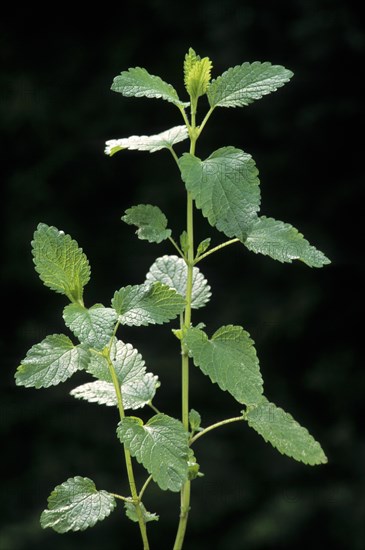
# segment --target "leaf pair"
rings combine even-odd
[[[292,72],[279,65],[273,65],[268,62],[245,63],[229,69],[217,78],[210,82],[210,74],[212,66],[211,60],[205,56],[202,60],[191,47],[184,60],[184,78],[185,86],[190,96],[198,97],[207,93],[208,98],[211,108],[245,106],[283,86],[293,76]],[[181,109],[188,105],[180,100],[176,91],[171,84],[167,83],[157,76],[151,74],[144,68],[136,67],[123,72],[114,79],[111,89],[127,97],[145,97],[162,99],[172,103]]]
[[[247,411],[242,414],[250,426],[282,453],[306,464],[314,465],[328,462],[318,442],[301,426],[294,420],[292,416],[268,401],[263,395],[263,383],[255,348],[249,335],[242,327],[230,325],[222,327],[214,333],[210,340],[202,329],[194,328],[188,329],[184,337],[184,343],[196,366],[224,391],[228,391],[239,403],[247,405]]]
[[[184,79],[185,87],[190,97],[193,110],[195,111],[198,98],[206,94],[211,108],[245,106],[278,89],[291,79],[292,72],[281,66],[258,62],[246,63],[229,69],[216,79],[210,82],[211,78],[212,61],[207,57],[201,58],[191,47],[184,60]],[[135,67],[123,72],[114,78],[111,89],[127,97],[142,97],[162,99],[171,103],[182,111],[190,104],[180,100],[174,87],[157,76],[150,74],[145,68]],[[135,149],[153,152],[166,148],[171,149],[175,144],[188,138],[188,128],[184,126],[177,126],[153,136],[132,136],[128,138],[113,139],[106,142],[105,153],[111,156],[122,149]]]
[[[119,340],[114,339],[110,351],[110,359],[121,390],[123,409],[138,409],[152,402],[159,384],[158,377],[146,371],[145,363],[142,357],[134,347]],[[71,395],[79,399],[83,399],[89,402],[110,406],[117,406],[117,399],[110,370],[107,359],[104,355],[96,353],[91,353],[90,359],[86,370],[98,380],[87,383],[80,386],[71,391]]]
[[[298,259],[312,267],[321,267],[330,262],[326,256],[310,244],[297,229],[286,223],[262,216],[258,216],[260,205],[260,193],[258,171],[252,157],[241,150],[233,147],[225,147],[216,151],[204,161],[188,153],[184,154],[179,161],[182,177],[188,190],[210,224],[231,238],[236,237],[251,251],[269,256],[281,262],[290,262],[294,259]]]

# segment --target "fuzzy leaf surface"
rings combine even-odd
[[[55,334],[46,337],[42,342],[33,346],[28,352],[15,374],[16,384],[20,386],[40,388],[46,388],[63,382],[69,378],[78,370],[86,369],[89,361],[89,353],[81,346],[75,346],[69,338],[62,334]]]
[[[131,409],[135,410],[143,407],[147,404],[152,401],[158,384],[157,377],[150,373],[146,373],[143,377],[137,379],[133,382],[121,386],[122,399],[124,410]],[[99,380],[81,385],[71,391],[69,394],[78,399],[82,399],[91,403],[95,403],[108,406],[117,406],[117,399],[113,383]]]
[[[248,231],[260,207],[260,192],[258,171],[252,157],[241,150],[233,147],[224,147],[216,151],[204,161],[188,153],[184,154],[179,161],[183,179],[187,189],[192,195],[197,207],[202,210],[203,215],[207,218],[210,224],[230,237],[236,237],[240,239],[245,239]]]
[[[121,390],[123,405],[125,409],[137,409],[142,407],[151,402],[155,395],[156,390],[159,385],[158,377],[146,371],[145,363],[140,353],[130,344],[114,339],[110,352],[110,356]],[[117,406],[117,401],[107,360],[104,356],[95,353],[91,353],[90,360],[86,370],[99,380],[84,384],[71,391],[71,395],[77,398],[109,406]]]
[[[164,414],[160,413],[152,417],[145,425],[140,418],[126,417],[119,422],[117,430],[118,437],[122,443],[126,445],[132,455],[144,466],[161,489],[178,492],[188,478],[188,435],[180,421]]]
[[[92,348],[100,350],[104,348],[110,341],[117,318],[115,311],[111,308],[106,308],[100,304],[97,304],[88,309],[78,304],[70,304],[64,308],[63,317],[66,325],[82,343]]]
[[[119,321],[123,324],[130,326],[145,326],[149,324],[161,324],[169,321],[184,311],[185,301],[176,291],[161,283],[155,282],[156,283],[130,286],[124,287],[115,293],[112,301],[112,305],[119,317]]]
[[[275,91],[289,81],[294,73],[279,65],[273,65],[268,62],[255,62],[251,63],[247,62],[240,65],[230,68],[216,79],[211,82],[207,92],[209,103],[212,108],[218,107],[228,107],[247,106],[255,100],[259,99],[268,94]]]
[[[65,295],[72,301],[82,300],[83,289],[90,279],[90,267],[86,256],[75,240],[63,232],[52,226],[40,223],[35,231],[32,243],[32,251],[35,268],[41,279],[46,286],[57,292]]]
[[[139,239],[148,241],[152,243],[159,243],[171,236],[171,230],[167,228],[167,218],[158,207],[147,204],[139,204],[141,205],[134,206],[126,210],[125,214],[122,218],[122,220],[129,225],[134,225],[138,228],[136,232]]]
[[[85,477],[76,476],[55,487],[48,499],[48,509],[44,510],[40,517],[41,526],[44,528],[50,527],[59,533],[65,533],[69,531],[82,531],[109,516],[116,506],[116,502],[113,495],[104,490],[98,491],[95,486],[94,482],[90,479]]]
[[[208,57],[202,58],[196,54],[194,50],[190,47],[188,54],[186,54],[184,62],[184,81],[187,92],[194,100],[205,94],[208,88],[211,77],[212,62]]]
[[[106,141],[105,154],[112,156],[117,152],[126,149],[132,150],[147,151],[153,153],[166,148],[171,149],[175,144],[185,140],[188,138],[188,131],[185,125],[177,126],[155,135],[147,136],[131,136],[127,138],[113,139]]]
[[[184,342],[188,349],[189,354],[193,359],[195,365],[224,391],[228,391],[239,403],[254,404],[260,401],[263,391],[263,383],[254,344],[248,333],[240,326],[228,325],[222,327],[216,331],[210,340],[204,331],[197,328],[189,328],[185,335]]]
[[[177,256],[173,255],[164,255],[155,261],[150,268],[146,276],[146,282],[160,282],[175,290],[180,296],[185,297],[186,293],[187,277],[187,267],[185,261]],[[192,306],[193,309],[198,309],[204,306],[209,300],[211,296],[211,289],[206,279],[198,268],[194,266],[193,271]]]
[[[176,91],[173,86],[164,81],[160,77],[150,74],[146,69],[139,67],[135,67],[122,72],[114,78],[113,83],[111,87],[112,91],[120,93],[126,97],[137,97],[160,98],[179,106],[185,106],[186,103],[181,102]]]
[[[260,403],[243,415],[250,427],[260,434],[266,442],[268,442],[281,453],[305,464],[316,465],[326,463],[327,459],[320,445],[309,433],[306,428],[302,427],[292,416],[263,397]]]
[[[286,262],[290,263],[294,260],[300,260],[309,266],[318,268],[330,263],[330,260],[320,251],[310,244],[298,230],[289,224],[270,218],[263,216],[257,218],[248,232],[247,236],[243,243],[248,249],[256,253],[261,253],[281,262]]]

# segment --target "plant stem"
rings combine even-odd
[[[244,419],[244,416],[236,417],[231,418],[221,421],[209,426],[196,434],[190,441],[190,445],[191,445],[196,442],[199,438],[203,436],[207,433],[215,429],[230,423],[236,422],[245,420]]]
[[[187,265],[186,306],[182,329],[186,330],[190,327],[191,321],[191,308],[193,280],[194,254],[194,230],[193,217],[194,203],[191,195],[188,191],[187,196],[187,232],[188,248],[186,261]],[[191,481],[187,481],[182,488],[180,500],[180,517],[178,529],[173,550],[181,550],[183,545],[187,524],[190,507]],[[189,361],[188,352],[182,344],[182,422],[186,431],[189,431]],[[190,147],[190,154],[195,155],[195,149],[196,137],[192,137]],[[195,120],[196,104],[192,110],[192,129],[194,132],[195,126]]]
[[[199,127],[199,135],[203,130],[212,113],[213,113],[214,108],[210,108],[210,109],[207,113],[202,122],[202,123]]]
[[[211,254],[225,247],[240,241],[237,237],[227,241],[209,250],[205,253],[200,256],[194,261],[194,265],[196,264]]]
[[[175,248],[178,252],[181,257],[185,260],[185,257],[182,251],[175,241],[172,237],[168,237],[170,241]]]
[[[152,479],[152,475],[150,475],[147,479],[143,486],[142,487],[139,494],[139,499],[141,502],[144,493],[147,487],[151,481]]]
[[[137,492],[133,468],[131,456],[129,450],[123,445],[127,474],[133,502],[135,506],[141,535],[143,543],[143,550],[150,550],[147,534],[146,526],[140,504],[140,499]],[[120,385],[112,362],[110,356],[110,350],[108,348],[106,357],[110,373],[116,394],[120,418],[122,421],[125,417],[125,414],[123,405]]]

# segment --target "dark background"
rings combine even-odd
[[[127,493],[121,449],[114,435],[116,411],[73,400],[67,393],[84,378],[80,375],[58,387],[42,390],[15,388],[13,373],[28,349],[47,335],[64,331],[61,315],[65,300],[43,286],[33,269],[29,245],[35,228],[40,220],[70,233],[85,250],[92,266],[92,279],[86,290],[86,303],[108,302],[117,287],[141,283],[151,263],[160,255],[174,252],[167,244],[153,245],[138,240],[120,218],[126,207],[146,201],[161,206],[177,236],[184,224],[184,191],[169,153],[120,153],[111,159],[103,154],[105,139],[155,133],[181,123],[177,109],[165,102],[145,99],[127,99],[109,90],[112,78],[122,70],[139,65],[169,81],[184,95],[181,71],[183,58],[190,45],[214,61],[214,76],[243,61],[269,61],[287,66],[296,74],[290,85],[244,109],[222,109],[214,114],[196,151],[203,158],[219,147],[232,144],[252,154],[260,170],[263,199],[262,213],[292,223],[332,259],[332,265],[318,271],[301,264],[283,265],[235,246],[211,257],[201,266],[212,287],[213,297],[207,308],[194,314],[194,321],[205,320],[209,334],[223,324],[242,324],[256,341],[268,397],[288,410],[320,440],[329,458],[329,465],[310,468],[280,455],[245,426],[236,425],[211,433],[195,447],[205,478],[194,482],[191,517],[185,549],[249,550],[284,549],[307,545],[313,548],[364,549],[365,533],[363,402],[364,385],[362,339],[356,338],[356,327],[361,323],[364,274],[363,248],[359,243],[363,204],[360,199],[362,145],[354,134],[360,125],[364,97],[359,89],[363,77],[365,40],[360,16],[350,2],[323,0],[293,0],[269,2],[227,0],[223,3],[203,0],[194,5],[152,0],[121,9],[108,3],[77,16],[69,9],[37,14],[29,6],[1,16],[0,101],[1,147],[2,299],[1,452],[0,550],[139,548],[137,527],[124,519],[121,506],[111,517],[86,532],[61,535],[40,528],[38,519],[52,488],[73,475],[90,476],[101,489]],[[155,404],[170,415],[180,414],[178,345],[167,326],[130,329],[122,335],[142,352],[150,370],[159,375],[162,382]],[[241,407],[193,368],[191,405],[202,412],[204,425],[238,413]],[[149,527],[152,549],[171,549],[177,523],[178,496],[150,489],[146,495],[146,505],[162,517]],[[214,245],[223,238],[197,214],[197,238],[212,235]]]

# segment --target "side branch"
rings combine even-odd
[[[190,441],[190,445],[191,445],[196,442],[199,438],[203,436],[209,432],[215,429],[230,423],[236,422],[245,420],[244,419],[244,416],[236,417],[231,418],[221,421],[209,426],[196,434],[196,435],[192,437]]]

